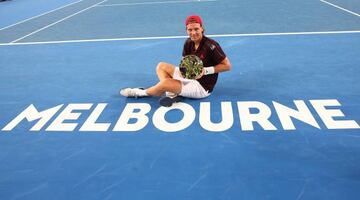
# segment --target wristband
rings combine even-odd
[[[211,67],[204,67],[204,75],[208,75],[213,74],[215,73],[215,69],[212,65]]]

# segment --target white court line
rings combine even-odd
[[[143,37],[123,38],[119,38],[99,39],[77,40],[56,41],[34,42],[12,43],[4,43],[0,44],[0,46],[5,46],[26,45],[31,45],[48,44],[52,44],[75,43],[96,42],[119,41],[125,41],[150,40],[173,39],[179,39],[188,38],[188,36],[163,36],[159,37]],[[360,30],[355,30],[351,31],[337,31],[315,32],[295,32],[273,33],[260,33],[238,34],[224,34],[210,35],[206,35],[206,36],[215,38],[228,37],[240,37],[263,36],[275,36],[308,35],[314,35],[337,34],[349,34],[360,33]]]
[[[9,42],[11,43],[9,44],[14,43],[25,38],[41,31],[54,25],[66,20],[67,19],[68,19],[76,15],[81,13],[94,7],[97,5],[107,1],[108,0],[104,0],[102,1],[97,3],[91,6],[77,12],[62,19],[48,25],[44,27],[33,32],[26,35],[11,42]]]
[[[180,0],[178,1],[159,1],[149,2],[135,3],[131,3],[113,4],[109,4],[97,5],[97,7],[104,7],[121,6],[126,6],[143,5],[161,4],[166,4],[181,3],[185,3],[202,2],[213,2],[218,0]]]
[[[80,0],[75,2],[74,2],[63,6],[49,11],[39,15],[32,17],[16,23],[2,28],[0,28],[0,31],[14,26],[28,21],[34,19],[45,15],[50,13],[64,8],[80,2],[84,0]]]
[[[324,0],[319,0],[322,2],[337,8],[344,11],[354,15],[360,17],[360,14],[354,12],[341,7],[337,5],[331,3]]]

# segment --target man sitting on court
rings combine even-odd
[[[158,65],[156,71],[159,81],[156,85],[146,89],[138,88],[126,88],[121,90],[120,94],[127,97],[161,96],[165,93],[171,93],[185,97],[192,98],[204,98],[210,95],[217,81],[219,71],[220,72],[228,71],[232,68],[229,60],[218,43],[204,35],[204,29],[201,18],[196,15],[186,17],[186,30],[189,37],[184,44],[182,56],[191,55],[196,55],[202,60],[204,67],[201,74],[194,79],[186,79],[182,76],[179,68],[169,63],[161,62]]]

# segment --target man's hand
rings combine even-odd
[[[203,67],[201,73],[197,76],[194,78],[197,80],[201,78],[205,73],[205,69]]]

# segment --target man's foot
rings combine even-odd
[[[146,92],[144,88],[125,88],[120,90],[120,95],[127,97],[131,97],[135,98],[147,96]]]
[[[163,96],[165,97],[161,97],[159,100],[159,103],[160,105],[165,107],[169,107],[173,105],[173,103],[179,102],[183,99],[182,98],[181,96],[177,96],[173,97]]]

